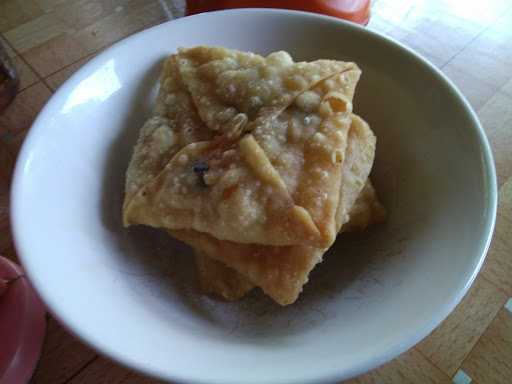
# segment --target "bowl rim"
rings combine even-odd
[[[203,13],[167,21],[136,33],[113,44],[101,52],[82,67],[63,83],[42,108],[29,130],[20,150],[13,174],[10,197],[11,202],[10,213],[14,243],[20,259],[35,289],[47,305],[48,310],[59,322],[70,333],[95,350],[125,366],[155,378],[184,383],[211,383],[216,382],[190,372],[173,373],[154,367],[145,365],[109,346],[89,340],[85,331],[73,326],[73,322],[48,303],[52,301],[42,288],[43,282],[37,278],[35,271],[31,271],[27,254],[22,237],[24,219],[19,212],[23,203],[20,198],[21,194],[24,166],[29,160],[29,152],[35,137],[45,129],[41,123],[49,114],[56,100],[74,86],[81,73],[93,68],[112,52],[144,36],[151,31],[168,28],[168,24],[187,23],[192,19],[204,19],[204,22],[210,22],[223,15],[254,14],[270,14],[287,17],[306,18],[314,21],[342,25],[347,29],[362,33],[371,38],[398,49],[434,74],[461,103],[465,114],[470,118],[471,126],[467,128],[475,130],[483,157],[483,169],[487,194],[485,210],[487,214],[482,227],[480,246],[475,253],[476,264],[472,273],[466,280],[464,286],[432,316],[429,322],[421,329],[415,330],[412,334],[402,338],[378,356],[371,356],[362,364],[343,370],[339,367],[335,367],[307,378],[305,382],[328,382],[351,378],[364,373],[389,361],[411,348],[423,339],[449,315],[466,294],[480,271],[489,248],[495,224],[497,207],[497,183],[496,172],[491,148],[484,130],[476,114],[465,97],[449,78],[423,56],[395,39],[366,27],[330,16],[292,10],[259,8],[244,8]],[[222,383],[256,383],[260,381],[240,378]],[[292,383],[293,381],[283,379],[279,383]]]

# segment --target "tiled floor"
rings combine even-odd
[[[485,265],[473,287],[455,311],[425,340],[393,361],[349,383],[450,383],[507,383],[512,383],[512,301],[508,301],[512,295],[512,4],[509,0],[374,0],[370,28],[385,33],[417,50],[445,72],[463,92],[478,113],[492,145],[498,172],[500,191],[499,211],[494,239]],[[20,73],[21,89],[15,101],[0,117],[0,253],[16,258],[9,235],[8,210],[8,190],[15,157],[31,122],[54,91],[75,71],[101,50],[118,40],[145,28],[182,14],[184,1],[125,0],[0,0],[0,36]],[[155,383],[105,359],[72,337],[50,318],[43,355],[32,381],[37,384],[90,383]]]

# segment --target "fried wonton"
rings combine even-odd
[[[342,163],[346,149],[348,132],[351,122],[351,101],[360,72],[355,64],[324,60],[308,63],[295,63],[283,51],[266,57],[218,48],[201,47],[182,51],[165,64],[172,74],[167,74],[159,99],[168,105],[167,109],[157,108],[157,115],[143,129],[128,172],[124,217],[125,224],[144,224],[173,230],[180,229],[194,230],[208,234],[218,239],[241,243],[273,245],[310,245],[328,248],[336,236],[336,212],[338,205]],[[180,97],[185,101],[185,107],[178,107],[175,100]],[[155,154],[153,147],[160,149],[161,155]],[[193,141],[200,136],[205,141]],[[168,139],[176,134],[176,140]],[[185,136],[184,131],[193,133]]]
[[[308,281],[308,275],[317,263],[321,261],[326,248],[299,245],[289,246],[273,246],[254,244],[245,244],[217,239],[211,235],[193,230],[170,230],[171,235],[193,247],[199,254],[213,259],[236,271],[256,286],[260,287],[268,295],[278,303],[286,305],[294,302],[302,290],[303,285]],[[347,152],[343,168],[339,171],[341,177],[349,177],[346,184],[341,179],[341,185],[338,191],[338,211],[349,212],[354,204],[355,200],[362,190],[367,179],[373,163],[375,146],[375,138],[369,127],[362,119],[353,115],[348,137],[348,147],[353,149]],[[346,214],[346,220],[339,220],[336,229],[337,234],[350,215]],[[356,160],[362,164],[355,165]],[[363,180],[361,184],[356,181]]]
[[[371,225],[383,223],[386,218],[386,211],[384,207],[377,197],[376,192],[371,182],[369,180],[363,188],[349,212],[349,220],[342,228],[342,232],[349,232],[362,231]]]
[[[291,304],[295,301],[302,290],[302,286],[307,282],[309,273],[321,259],[324,252],[324,249],[307,246],[267,246],[252,244],[243,244],[217,239],[207,234],[191,230],[175,230],[169,232],[172,236],[190,245],[201,253],[230,267],[246,278],[255,285],[260,287],[270,297],[281,305]]]
[[[203,123],[197,113],[191,97],[181,80],[177,64],[177,59],[176,55],[171,55],[164,63],[163,69],[160,78],[160,88],[153,115],[144,125],[140,131],[138,140],[126,173],[125,196],[123,211],[124,220],[127,221],[128,205],[139,190],[158,175],[179,150],[189,144],[213,139],[213,134]]]
[[[221,297],[227,300],[237,300],[243,297],[256,286],[245,277],[223,263],[209,257],[197,249],[194,256],[197,268],[197,274],[200,286],[203,292],[213,294]],[[383,222],[385,218],[385,210],[376,195],[374,188],[369,179],[350,210],[349,217],[349,221],[343,225],[340,232],[347,232],[362,231],[371,225]]]
[[[260,118],[266,119],[273,115],[277,115],[293,103],[298,95],[314,87],[317,83],[337,74],[343,74],[342,86],[335,89],[345,95],[351,101],[360,75],[360,70],[352,63],[330,60],[318,60],[311,62],[301,62],[295,63],[288,53],[281,51],[272,53],[265,57],[253,53],[227,49],[220,47],[197,47],[188,49],[180,49],[178,54],[180,74],[194,101],[201,118],[209,128],[215,131],[228,133],[230,119],[236,118],[237,114],[245,114],[249,123]],[[326,92],[335,88],[327,85]]]
[[[336,213],[336,226],[339,230],[343,225],[349,221],[349,216],[348,212],[352,210],[353,205],[360,194],[365,184],[370,186],[373,189],[368,181],[368,176],[372,168],[375,154],[376,144],[376,139],[368,124],[359,116],[352,114],[352,119],[346,154],[346,159],[342,167],[340,194],[340,201]]]
[[[363,189],[372,165],[375,148],[375,137],[366,123],[352,113],[352,100],[361,71],[354,63],[326,60],[296,63],[286,52],[276,52],[266,56],[214,47],[198,47],[180,50],[165,61],[160,81],[160,90],[153,115],[142,128],[127,172],[123,219],[125,225],[142,224],[164,229],[196,250],[196,263],[203,290],[231,299],[240,298],[256,285],[283,306],[295,301],[314,266],[318,263],[340,229],[361,228],[382,217],[383,211],[370,184]]]

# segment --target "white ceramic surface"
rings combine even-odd
[[[483,261],[493,228],[496,206],[495,172],[488,143],[474,113],[453,85],[433,67],[407,49],[366,29],[326,17],[285,11],[237,10],[195,16],[166,23],[128,38],[97,56],[62,86],[39,115],[26,140],[16,167],[12,198],[12,217],[16,244],[27,272],[47,306],[70,330],[99,351],[135,369],[168,380],[207,383],[284,383],[327,382],[356,375],[392,358],[421,340],[453,309],[470,286]],[[388,224],[359,236],[346,236],[333,247],[296,304],[281,308],[257,292],[239,303],[222,303],[198,293],[188,249],[156,230],[145,228],[122,229],[120,215],[124,174],[138,130],[150,112],[162,58],[180,47],[203,44],[218,45],[263,53],[285,48],[297,59],[333,58],[355,60],[364,70],[355,101],[355,110],[370,122],[379,140],[373,179],[389,212]]]

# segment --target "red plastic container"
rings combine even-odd
[[[18,277],[24,274],[20,267],[7,259],[0,256],[0,278],[5,281],[14,279],[0,297],[0,384],[24,384],[29,382],[40,355],[46,327],[45,309],[26,277]]]
[[[340,18],[364,25],[368,23],[370,15],[370,0],[187,0],[187,15],[210,11],[233,8],[281,8],[319,13]]]

